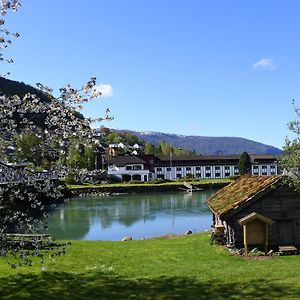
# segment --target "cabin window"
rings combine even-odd
[[[210,173],[206,173],[205,176],[207,177],[211,177],[211,174]]]
[[[218,172],[219,173],[215,173],[215,177],[220,177],[220,173]]]
[[[167,170],[169,173],[171,171],[171,167],[167,167],[166,171]]]
[[[163,170],[161,169],[163,168],[159,167],[155,169],[158,171],[156,172],[161,172]]]
[[[217,166],[216,165],[215,170],[220,170],[220,168],[221,167]]]
[[[258,166],[256,165],[254,166],[253,167],[254,170],[258,170]]]
[[[177,172],[181,172],[181,167],[177,167],[176,170]]]
[[[225,177],[231,176],[230,175],[230,173],[229,172],[225,172]]]
[[[191,171],[191,167],[186,167],[186,171]]]
[[[225,166],[225,170],[228,171],[229,171],[230,167],[229,169],[229,166]]]
[[[209,167],[205,167],[205,169],[206,171],[210,171],[212,169]]]
[[[274,170],[276,168],[274,167],[276,166],[272,165],[269,167]]]
[[[132,170],[132,166],[126,166],[126,170]]]
[[[201,169],[201,167],[196,167],[196,171],[200,171]]]

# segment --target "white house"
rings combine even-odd
[[[120,156],[115,158],[108,162],[108,169],[107,173],[109,177],[115,178],[124,181],[138,180],[139,181],[148,181],[150,178],[150,173],[149,169],[145,169],[146,162],[138,157],[134,156],[124,155],[126,156]]]

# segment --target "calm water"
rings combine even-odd
[[[148,238],[168,234],[183,234],[185,231],[190,230],[197,232],[209,229],[211,224],[211,213],[204,201],[215,191],[202,191],[193,193],[177,192],[167,193],[121,195],[104,197],[74,198],[66,204],[57,207],[52,213],[49,219],[49,233],[58,239],[95,240],[120,240],[125,236],[131,236],[135,239]]]

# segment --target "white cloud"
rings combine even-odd
[[[271,70],[273,70],[277,68],[277,65],[275,65],[272,59],[268,58],[263,58],[253,64],[253,69]]]
[[[96,89],[98,93],[99,91],[103,94],[100,96],[105,97],[111,97],[113,93],[113,89],[111,85],[110,84],[106,84],[102,83],[100,85],[96,86]]]

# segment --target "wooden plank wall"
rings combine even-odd
[[[235,244],[238,248],[243,246],[243,227],[238,222],[239,219],[253,212],[259,213],[273,220],[273,224],[269,226],[269,244],[275,246],[282,245],[283,242],[291,241],[295,245],[300,245],[300,195],[287,187],[272,191],[260,199],[250,205],[247,206],[236,214],[226,221],[228,228],[228,233],[230,236],[232,229],[234,232]],[[285,230],[285,235],[288,231],[289,236],[285,237],[284,241],[280,237],[278,226],[285,223],[292,224],[293,228]]]

